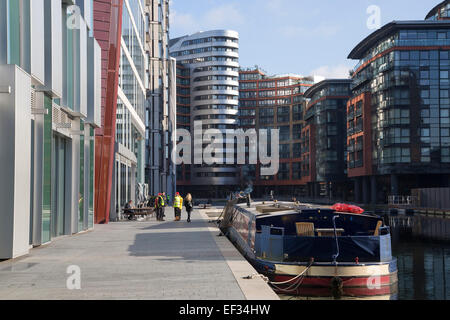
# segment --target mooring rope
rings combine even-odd
[[[300,274],[293,278],[283,282],[274,282],[270,281],[267,277],[261,274],[256,273],[244,278],[245,279],[252,279],[256,276],[260,277],[266,282],[277,290],[289,293],[289,292],[296,291],[301,285],[302,284],[305,277],[305,274],[309,271],[312,266],[314,262],[312,259],[310,263],[305,270],[300,273]],[[283,285],[291,283],[287,288],[280,288],[279,285]]]
[[[312,259],[310,263],[305,270],[295,277],[287,281],[281,282],[270,282],[268,283],[276,289],[283,292],[288,292],[286,293],[297,291],[303,282],[305,277],[305,274],[309,271],[312,266],[314,262]],[[292,284],[286,288],[280,288],[279,285],[287,284],[291,283],[292,281]]]

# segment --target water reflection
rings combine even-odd
[[[393,254],[398,258],[399,282],[399,300],[445,300],[450,298],[450,244],[441,244],[411,240],[398,240],[393,243]]]

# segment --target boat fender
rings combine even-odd
[[[344,292],[343,291],[343,280],[339,277],[335,277],[331,280],[330,284],[331,286],[331,290],[332,296],[336,299],[341,299],[342,296]]]

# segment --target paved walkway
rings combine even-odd
[[[218,231],[213,224],[208,224],[206,215],[198,211],[194,212],[192,223],[171,221],[173,214],[171,209],[166,211],[168,222],[156,222],[154,218],[144,222],[123,222],[96,226],[94,231],[83,234],[58,239],[46,246],[31,250],[30,256],[13,261],[0,262],[0,299],[142,299],[157,300],[204,299],[219,300],[270,299],[277,298],[268,286],[259,278],[251,280],[242,280],[241,274],[251,274],[253,269],[237,252],[225,237],[217,237]],[[68,290],[66,284],[68,277],[67,268],[72,265],[79,266],[81,273],[81,290]]]

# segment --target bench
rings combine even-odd
[[[129,219],[133,217],[140,216],[152,216],[155,212],[155,208],[151,207],[147,207],[149,208],[141,208],[127,209],[123,209],[122,211],[123,215],[127,217]]]

